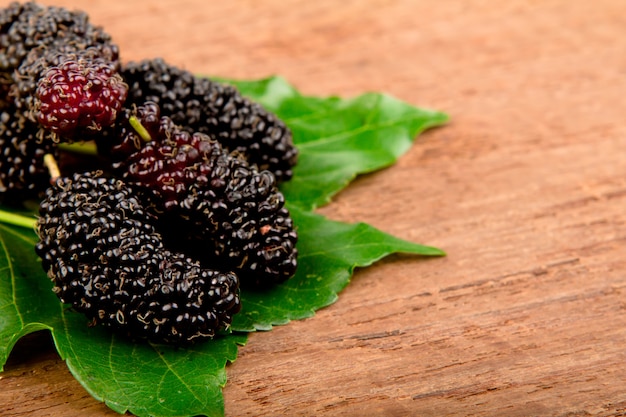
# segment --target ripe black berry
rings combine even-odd
[[[74,309],[85,314],[95,324],[102,324],[134,337],[145,338],[156,342],[183,343],[199,338],[213,337],[216,333],[228,327],[234,314],[239,311],[238,279],[235,274],[201,267],[198,262],[179,252],[171,251],[164,247],[161,236],[150,222],[142,204],[135,196],[133,190],[120,180],[106,178],[97,172],[58,179],[47,191],[45,199],[41,202],[38,232],[40,239],[35,248],[44,268],[54,283],[54,290],[61,301],[72,305]]]
[[[208,134],[216,138],[228,151],[241,153],[251,164],[255,164],[260,171],[267,170],[272,171],[278,182],[290,179],[292,175],[292,169],[297,161],[297,150],[293,143],[291,132],[281,120],[258,104],[242,96],[236,88],[202,77],[196,77],[192,73],[169,64],[161,59],[155,59],[128,63],[122,67],[122,76],[130,86],[129,101],[138,105],[151,100],[159,104],[162,114],[171,118],[174,122],[190,132],[198,132]]]
[[[71,11],[61,7],[40,5],[34,2],[27,2],[23,3],[13,2],[7,7],[0,10],[0,72],[12,75],[13,71],[22,65],[28,54],[37,48],[40,52],[57,49],[61,44],[77,50],[81,50],[91,47],[104,47],[113,51],[117,51],[117,47],[111,43],[111,37],[101,27],[91,24],[88,15],[82,11]]]

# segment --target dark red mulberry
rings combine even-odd
[[[97,55],[93,56],[88,52],[83,51],[78,53],[63,55],[58,65],[50,67],[44,71],[38,82],[33,110],[34,115],[41,126],[64,140],[83,139],[91,133],[99,132],[103,129],[112,125],[127,96],[128,87],[116,70],[112,62]]]
[[[120,180],[105,177],[96,172],[58,179],[48,190],[45,198],[41,203],[38,224],[39,241],[34,249],[42,259],[42,265],[54,283],[54,291],[62,302],[72,305],[75,310],[83,313],[92,321],[112,328],[134,337],[169,343],[185,343],[194,339],[212,337],[229,326],[233,317],[240,309],[238,279],[235,274],[202,267],[198,262],[179,252],[168,250],[163,244],[161,236],[150,222],[141,202],[136,197],[133,190]]]

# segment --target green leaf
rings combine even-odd
[[[243,94],[259,102],[285,120],[294,133],[294,140],[300,151],[300,159],[291,181],[282,186],[298,232],[299,268],[293,279],[267,292],[242,291],[242,311],[235,317],[232,328],[237,332],[186,348],[131,342],[100,327],[89,327],[84,316],[59,303],[33,249],[37,238],[33,230],[0,224],[0,367],[4,365],[12,348],[20,337],[37,330],[51,330],[57,349],[72,373],[91,395],[118,412],[129,411],[140,416],[189,416],[196,415],[221,416],[225,413],[221,389],[226,382],[226,364],[235,360],[238,347],[246,342],[248,331],[270,330],[273,326],[312,316],[315,311],[334,302],[343,288],[348,284],[355,267],[364,267],[392,253],[401,252],[425,256],[444,255],[438,249],[401,240],[363,223],[347,224],[330,220],[313,212],[314,208],[326,203],[358,174],[373,171],[394,163],[411,145],[418,133],[427,128],[445,123],[447,116],[442,113],[419,109],[384,94],[369,93],[351,99],[306,97],[300,94],[280,77],[256,81],[229,81],[239,87]],[[28,218],[14,224],[29,225]]]
[[[323,216],[309,212],[294,206],[289,208],[298,230],[299,265],[295,276],[283,284],[269,291],[242,291],[242,311],[235,316],[232,328],[239,331],[270,330],[273,325],[285,324],[292,320],[307,318],[313,315],[315,311],[336,301],[337,295],[348,283],[355,267],[369,266],[376,261],[392,253],[406,253],[427,256],[440,256],[445,254],[439,249],[408,242],[391,236],[364,223],[348,224],[329,220]]]
[[[34,247],[37,237],[34,231],[24,228],[0,224],[0,370],[2,370],[10,352],[17,341],[24,335],[40,330],[53,328],[58,322],[59,303],[57,297],[51,292],[52,284],[43,271],[34,251]]]
[[[367,93],[351,99],[344,99],[337,97],[320,98],[303,96],[279,77],[272,77],[258,81],[227,81],[234,85],[245,95],[260,102],[280,117],[293,132],[294,141],[300,152],[293,179],[281,187],[287,202],[311,210],[329,202],[332,196],[342,189],[359,174],[371,172],[391,165],[410,148],[417,135],[425,129],[441,125],[449,119],[444,113],[417,108],[388,95],[377,93]]]
[[[193,416],[197,415],[220,416],[224,415],[222,389],[226,382],[226,364],[235,360],[238,346],[245,344],[246,335],[240,334],[225,335],[187,348],[175,348],[170,346],[145,343],[132,343],[123,337],[115,335],[100,327],[87,327],[84,316],[62,309],[63,327],[54,328],[53,336],[61,357],[66,360],[71,372],[93,397],[106,403],[110,408],[121,413],[129,411],[138,416]]]

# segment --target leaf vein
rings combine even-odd
[[[416,119],[415,117],[408,117],[393,120],[388,122],[375,124],[364,124],[348,130],[336,133],[317,139],[318,140],[297,144],[300,150],[305,149],[310,153],[312,147],[323,146],[327,145],[330,143],[340,141],[352,136],[371,130],[379,130],[404,124],[404,123],[412,121]],[[429,123],[425,123],[417,130],[419,131],[429,126]]]
[[[307,113],[303,113],[297,116],[287,118],[286,116],[281,119],[288,125],[292,122],[299,121],[304,121],[310,119],[314,117],[319,118],[320,116],[324,116],[335,113],[337,109],[325,109],[321,110],[315,109]]]
[[[15,272],[13,264],[4,237],[0,234],[0,243],[1,249],[6,259],[7,265],[4,269],[10,271],[11,292],[12,302],[15,309],[16,314],[19,319],[21,328],[24,328],[24,324],[25,322],[17,303],[17,294],[16,290],[17,284],[15,278]]]
[[[111,370],[111,374],[113,381],[118,388],[117,392],[122,394],[127,404],[130,402],[129,398],[118,377],[116,374],[113,359],[114,335],[111,335],[111,341],[109,345],[108,358],[107,356],[109,369]]]
[[[375,242],[366,242],[355,244],[349,243],[345,245],[333,247],[333,254],[336,254],[345,250],[352,250],[356,248],[360,249],[377,247],[383,250],[389,250],[389,246],[380,244]],[[299,255],[300,259],[311,257],[324,256],[328,256],[333,255],[328,252],[329,251],[322,250],[315,252],[309,252]],[[337,256],[337,258],[344,259],[340,256]]]
[[[174,367],[170,364],[159,350],[153,347],[156,353],[166,366],[168,371],[172,373],[198,402],[203,403],[203,399],[198,396],[195,390],[193,390],[191,386],[175,371]],[[165,377],[165,372],[162,379],[162,381]]]
[[[0,226],[3,230],[4,231],[13,235],[19,239],[29,244],[34,246],[37,242],[36,243],[36,239],[31,239],[27,236],[24,234],[17,232],[15,229],[1,225]]]

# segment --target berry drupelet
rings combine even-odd
[[[41,203],[37,229],[40,239],[35,248],[44,268],[54,283],[54,291],[62,302],[72,305],[74,309],[85,314],[94,324],[102,324],[134,337],[147,339],[156,342],[182,344],[196,339],[209,338],[230,325],[232,318],[240,309],[238,279],[235,274],[204,268],[198,262],[179,252],[168,250],[131,188],[118,179],[103,177],[98,171],[60,178],[47,191],[46,196]]]
[[[296,163],[298,152],[293,143],[291,131],[279,118],[265,109],[261,105],[243,97],[235,87],[217,82],[204,77],[197,77],[190,72],[169,64],[161,58],[136,62],[130,62],[122,66],[121,74],[130,87],[129,101],[138,105],[148,101],[155,101],[161,108],[162,114],[171,118],[174,122],[190,132],[201,132],[215,137],[228,151],[241,153],[251,164],[255,164],[260,171],[267,170],[271,171],[279,182],[289,180],[292,175],[292,169]]]
[[[145,208],[157,219],[159,227],[167,241],[206,264],[236,272],[242,284],[263,288],[289,279],[295,272],[297,263],[296,232],[272,173],[258,170],[241,157],[225,151],[219,143],[204,133],[191,133],[176,126],[170,117],[159,115],[159,106],[150,102],[120,114],[115,138],[104,138],[113,162],[113,167],[124,180],[134,185],[148,203]]]

